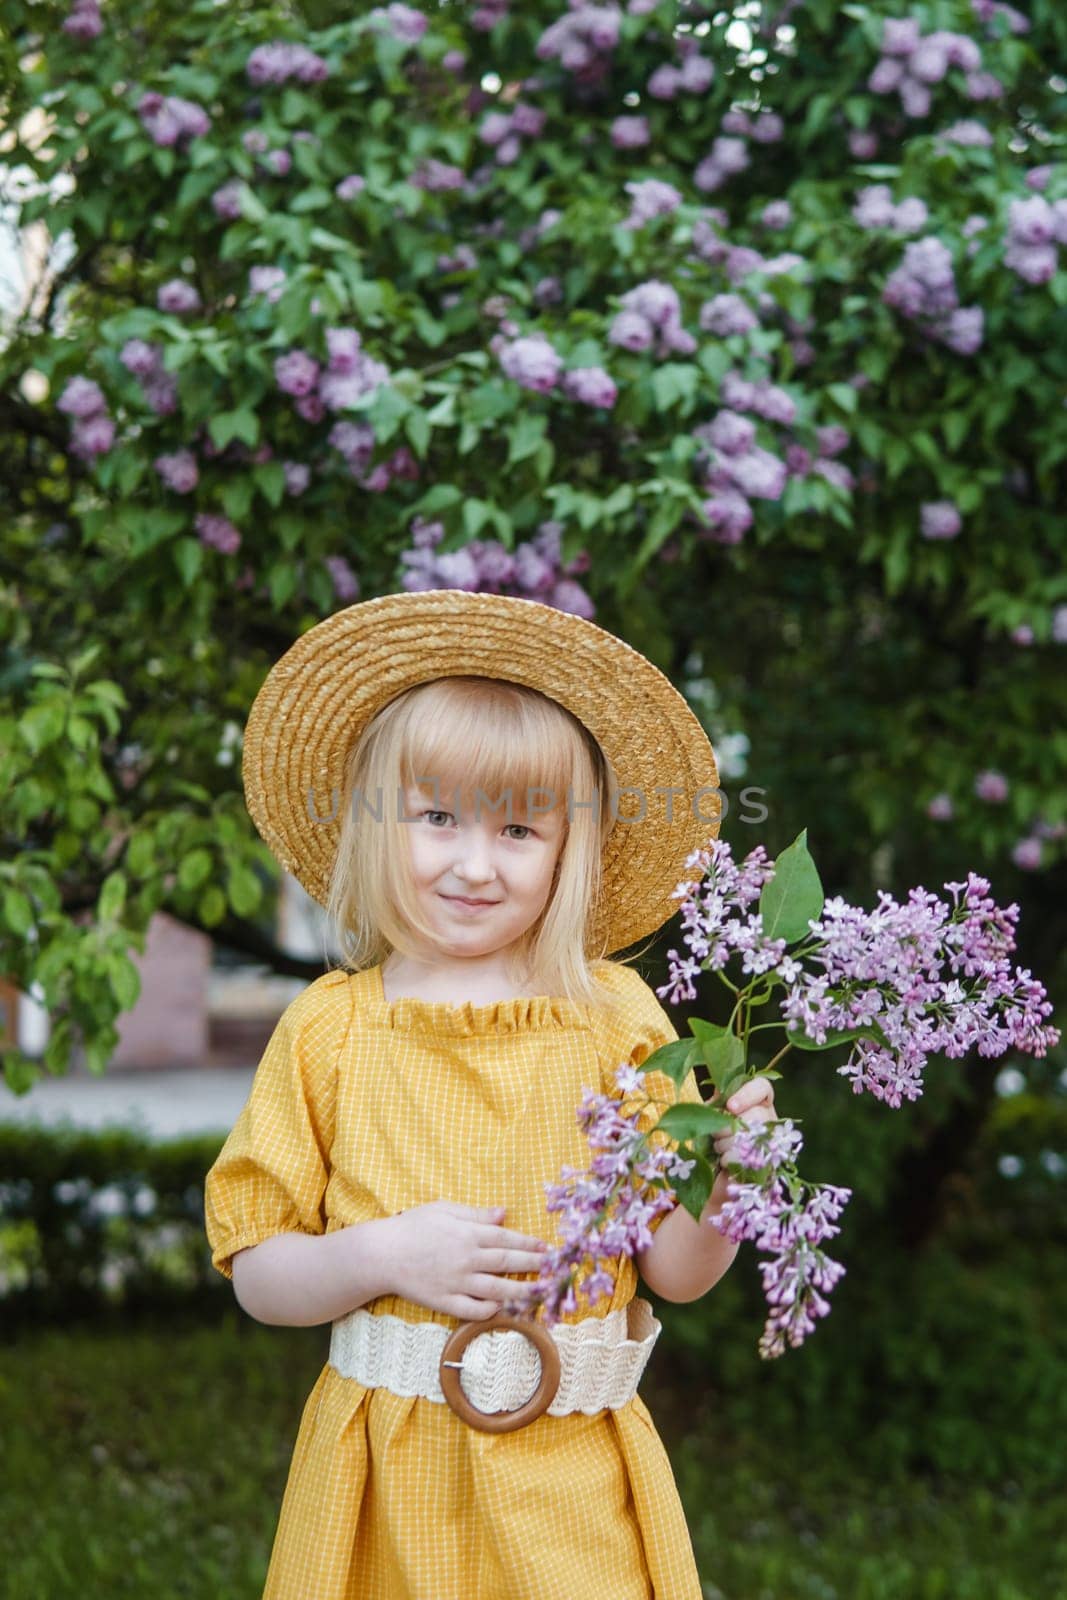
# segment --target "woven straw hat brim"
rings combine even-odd
[[[620,952],[654,932],[679,909],[671,891],[694,870],[685,868],[686,857],[718,834],[721,808],[714,751],[699,721],[669,679],[640,653],[592,622],[534,600],[456,590],[384,595],[338,611],[302,635],[269,672],[253,704],[245,730],[242,771],[248,811],[275,856],[317,902],[324,905],[340,835],[346,762],[354,743],[375,714],[402,691],[438,677],[470,674],[505,679],[537,689],[566,708],[592,733],[611,762],[620,785],[639,791],[619,801],[620,820],[646,813],[642,821],[617,820],[603,848],[603,910],[596,934],[606,931],[608,953]]]

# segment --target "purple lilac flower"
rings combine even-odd
[[[845,463],[835,460],[820,457],[813,465],[813,473],[822,477],[833,486],[847,492],[851,492],[855,486],[855,477]]]
[[[116,430],[115,420],[105,413],[98,413],[88,417],[76,419],[71,434],[71,449],[74,454],[89,461],[94,456],[107,453],[113,446]]]
[[[575,8],[558,17],[541,35],[535,47],[535,55],[542,61],[558,59],[563,70],[580,73],[594,66],[597,58],[614,50],[618,42],[620,27],[620,13],[616,5],[579,3]]]
[[[138,103],[138,113],[146,131],[157,146],[166,147],[188,142],[209,132],[211,125],[210,118],[201,105],[175,96],[165,96],[157,91],[149,91],[142,96]]]
[[[624,150],[646,147],[652,140],[648,121],[645,116],[619,116],[611,123],[610,134],[611,142],[614,148]]]
[[[155,458],[154,467],[166,486],[176,493],[186,494],[195,489],[199,481],[199,471],[195,455],[189,449],[183,449],[171,454],[163,454]]]
[[[638,229],[654,218],[671,214],[682,202],[682,195],[674,186],[654,179],[626,183],[624,187],[631,197],[631,212],[621,225],[631,229]]]
[[[562,372],[562,358],[543,334],[535,334],[521,337],[503,346],[499,355],[500,365],[505,375],[524,387],[539,393],[547,393],[554,389]]]
[[[423,591],[446,587],[460,587],[474,592],[511,593],[538,600],[589,618],[596,613],[590,597],[573,579],[574,575],[589,568],[590,562],[586,551],[564,565],[561,556],[562,524],[550,521],[541,524],[536,538],[520,544],[514,552],[507,551],[497,540],[472,541],[456,552],[439,552],[436,548],[444,537],[444,525],[415,518],[411,526],[412,548],[401,554],[401,565],[407,569],[400,583],[405,590]]]
[[[634,351],[647,349],[655,342],[655,355],[662,357],[674,352],[691,353],[696,347],[696,340],[681,326],[679,297],[673,286],[660,280],[652,279],[638,285],[621,296],[620,304],[622,308],[613,320],[608,335],[611,342]]]
[[[56,403],[58,409],[77,419],[86,419],[106,412],[106,399],[100,387],[92,380],[79,375],[68,380]]]
[[[242,206],[242,197],[245,186],[241,179],[232,179],[213,192],[211,199],[212,208],[220,219],[227,221],[238,220],[243,215]]]
[[[772,1259],[760,1264],[763,1291],[771,1310],[758,1343],[758,1353],[764,1360],[780,1357],[788,1345],[796,1349],[831,1308],[825,1296],[845,1274],[845,1267],[818,1248],[822,1241],[839,1233],[836,1223],[853,1190],[835,1185],[808,1185],[791,1173],[788,1178],[773,1169],[787,1162],[773,1149],[772,1138],[784,1138],[780,1127],[768,1125],[746,1136],[738,1134],[734,1142],[742,1143],[739,1164],[771,1174],[759,1182],[730,1181],[727,1198],[709,1220],[726,1237],[737,1243],[748,1240]],[[800,1138],[791,1124],[784,1122],[785,1134]]]
[[[681,87],[679,70],[671,64],[665,62],[655,69],[649,78],[646,87],[647,93],[653,98],[666,101],[673,100]]]
[[[962,520],[957,507],[950,501],[922,502],[920,509],[921,532],[924,539],[939,540],[955,538],[961,530]]]
[[[119,358],[121,362],[132,374],[140,379],[151,377],[160,370],[162,363],[162,347],[150,344],[140,339],[131,339],[124,344],[120,352]]]
[[[755,446],[755,425],[750,419],[728,409],[722,409],[710,423],[694,431],[697,436],[706,440],[719,451],[727,455],[743,455]]]
[[[375,438],[373,425],[363,422],[339,421],[333,425],[328,436],[328,443],[342,455],[353,476],[361,474],[368,465],[374,450]]]
[[[751,332],[760,326],[759,319],[754,311],[739,295],[731,293],[719,293],[700,307],[699,322],[700,330],[724,337]]]
[[[305,351],[296,349],[274,359],[274,372],[277,385],[283,393],[295,396],[304,396],[312,393],[318,381],[320,370],[319,363]]]
[[[304,45],[287,41],[275,41],[253,49],[246,62],[246,73],[251,83],[257,86],[284,83],[292,77],[303,83],[321,82],[331,74],[329,64]]]
[[[199,538],[204,545],[226,554],[234,554],[240,546],[241,538],[239,531],[224,515],[209,513],[199,513],[195,519],[195,525]]]
[[[994,143],[993,135],[986,125],[973,119],[965,119],[954,122],[938,135],[940,141],[970,148],[991,148]]]
[[[307,464],[286,460],[282,462],[286,493],[294,497],[301,495],[306,491],[310,481],[310,468]]]
[[[615,316],[608,330],[608,338],[611,343],[635,353],[645,351],[651,347],[655,338],[655,330],[647,319],[635,311],[621,310]]]
[[[819,455],[825,457],[831,457],[839,455],[847,448],[851,437],[846,429],[838,424],[817,428],[816,435]]]
[[[249,274],[249,295],[254,296],[262,294],[270,304],[276,303],[280,297],[287,279],[287,275],[284,269],[274,266],[257,266],[251,268]]]
[[[463,171],[456,166],[441,162],[435,158],[427,158],[418,163],[410,177],[411,186],[431,192],[445,191],[462,189],[466,181]]]
[[[1012,929],[1019,907],[998,908],[988,894],[989,882],[970,872],[966,882],[945,884],[955,903],[951,907],[921,888],[912,890],[904,907],[883,890],[872,913],[849,906],[839,897],[828,898],[793,955],[783,956],[785,941],[768,940],[759,917],[745,911],[775,869],[760,845],[738,868],[725,842],[716,840],[685,863],[708,868],[703,882],[679,884],[673,896],[681,900],[686,943],[704,970],[720,970],[735,951],[743,954],[746,972],[775,972],[788,990],[780,1008],[783,1019],[823,1047],[831,1030],[876,1029],[855,1041],[850,1059],[839,1071],[859,1094],[865,1088],[893,1107],[922,1093],[922,1072],[930,1052],[959,1058],[976,1046],[982,1056],[997,1057],[1012,1047],[1041,1057],[1059,1040],[1059,1031],[1044,1022],[1053,1009],[1027,969],[1012,969],[1006,958],[1014,948]],[[691,980],[680,971],[676,950],[669,952],[672,982],[656,993],[693,998]]]
[[[563,376],[561,387],[566,397],[592,407],[611,408],[617,399],[617,387],[609,374],[599,367],[570,369]]]
[[[349,174],[335,185],[334,192],[335,196],[344,202],[352,199],[366,189],[366,180],[359,174]]]
[[[966,92],[969,98],[975,101],[998,100],[1004,95],[1004,85],[993,74],[986,72],[968,73],[965,80]]]
[[[701,537],[711,541],[728,545],[740,543],[754,519],[752,509],[746,498],[737,489],[726,487],[716,490],[702,505],[701,509],[707,523],[701,530]]]
[[[1009,791],[1008,782],[1004,775],[990,768],[977,775],[973,790],[978,798],[991,803],[1003,803],[1007,798]]]
[[[202,305],[200,296],[195,286],[180,279],[174,279],[168,281],[159,288],[157,295],[157,308],[163,312],[181,314],[199,311]]]
[[[344,603],[357,599],[361,591],[358,577],[344,557],[335,555],[326,558],[325,565],[330,576],[337,598]]]
[[[792,209],[789,201],[784,199],[770,202],[763,209],[760,215],[762,225],[772,230],[781,230],[787,228],[793,220]]]
[[[947,793],[941,792],[929,801],[926,810],[927,816],[934,820],[943,821],[951,819],[955,813],[951,799]]]
[[[99,7],[99,0],[74,0],[72,11],[62,24],[62,31],[84,42],[98,37],[103,30],[103,22]]]
[[[422,12],[397,0],[383,8],[376,8],[371,13],[371,17],[383,25],[395,40],[410,44],[417,43],[425,33],[429,20]]]
[[[1033,837],[1029,837],[1019,840],[1011,851],[1011,857],[1014,863],[1023,870],[1031,871],[1039,869],[1042,865],[1043,847],[1041,840]]]

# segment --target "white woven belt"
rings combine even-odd
[[[560,1353],[560,1384],[547,1414],[560,1416],[577,1410],[590,1415],[604,1408],[617,1409],[634,1398],[642,1374],[662,1328],[648,1301],[638,1297],[601,1318],[589,1317],[575,1323],[559,1322],[548,1330]],[[332,1324],[329,1362],[340,1374],[368,1387],[383,1387],[403,1397],[420,1397],[446,1403],[439,1379],[439,1363],[452,1328],[431,1320],[412,1324],[392,1314],[374,1314],[360,1307]],[[526,1337],[516,1330],[496,1330],[476,1337],[463,1353],[463,1388],[473,1405],[483,1412],[511,1411],[521,1406],[538,1386],[541,1356]]]

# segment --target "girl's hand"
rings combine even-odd
[[[730,1097],[723,1109],[741,1116],[741,1120],[749,1126],[776,1119],[773,1084],[769,1079],[756,1076],[743,1083]],[[713,1142],[719,1161],[720,1171],[730,1156],[736,1134],[725,1131],[715,1137]]]
[[[500,1226],[505,1208],[478,1208],[440,1200],[401,1212],[389,1219],[392,1291],[413,1302],[465,1320],[486,1319],[496,1314],[505,1298],[515,1292],[515,1281],[502,1275],[510,1273],[538,1273],[547,1244],[538,1239]]]

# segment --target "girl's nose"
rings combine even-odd
[[[496,875],[491,858],[491,852],[489,844],[479,830],[472,830],[462,841],[456,856],[454,869],[457,877],[463,880],[481,884],[492,880]]]

